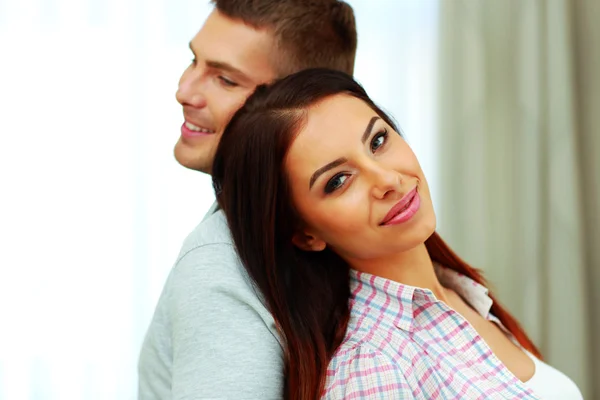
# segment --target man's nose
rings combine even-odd
[[[198,68],[190,71],[186,71],[180,80],[176,96],[177,101],[182,105],[191,106],[195,108],[202,108],[206,106],[205,85],[202,78],[202,73]]]

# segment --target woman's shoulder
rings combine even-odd
[[[404,370],[410,365],[411,353],[411,339],[405,332],[392,326],[389,322],[379,318],[375,311],[367,307],[352,307],[351,314],[345,338],[336,351],[328,367],[328,376],[349,370],[361,370],[370,366],[384,365],[393,366],[399,370]]]
[[[358,351],[372,351],[381,353],[382,355],[391,357],[395,359],[403,358],[403,352],[397,349],[404,349],[408,350],[412,341],[408,332],[399,327],[405,326],[398,323],[398,317],[385,312],[385,310],[379,307],[374,308],[366,305],[360,302],[351,302],[350,307],[350,317],[345,337],[336,354],[339,356]]]
[[[392,357],[384,351],[368,341],[351,339],[342,344],[332,359],[328,367],[327,376],[323,399],[364,398],[364,394],[368,393],[370,399],[412,399],[412,392],[403,373],[403,367]]]

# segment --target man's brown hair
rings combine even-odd
[[[211,0],[219,12],[232,19],[238,19],[256,29],[265,29],[271,32],[275,39],[277,48],[273,60],[279,78],[304,69],[320,67],[334,69],[353,74],[357,42],[356,24],[353,9],[345,1],[333,0]]]

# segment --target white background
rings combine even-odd
[[[18,400],[25,399],[132,399],[136,397],[138,352],[162,286],[184,239],[204,215],[214,198],[208,177],[179,166],[171,155],[183,117],[174,96],[179,77],[191,57],[186,45],[200,27],[211,8],[207,1],[109,0],[0,0],[0,399]],[[437,184],[434,146],[436,82],[437,0],[352,0],[358,21],[359,45],[356,74],[374,100],[395,117],[420,159],[435,194]]]

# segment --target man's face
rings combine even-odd
[[[272,65],[272,53],[275,47],[274,38],[265,30],[256,30],[240,21],[228,18],[215,9],[209,16],[202,28],[189,44],[194,56],[194,61],[184,72],[180,80],[176,98],[182,106],[185,121],[181,128],[181,135],[174,148],[175,157],[182,166],[210,174],[215,151],[222,133],[233,114],[240,108],[257,85],[272,81],[275,77],[275,71]]]

